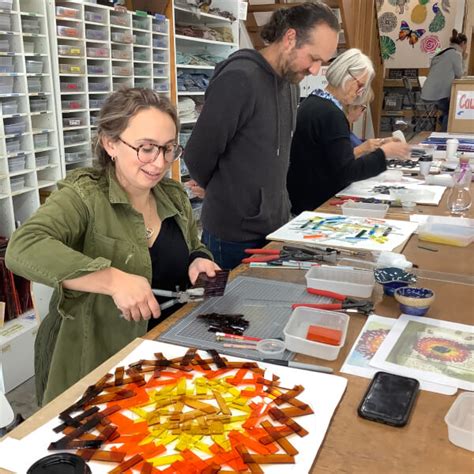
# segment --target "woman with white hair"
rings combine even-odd
[[[386,170],[386,156],[401,158],[409,158],[409,146],[400,142],[387,142],[372,152],[365,155],[356,160],[350,138],[350,126],[342,108],[351,104],[359,97],[367,93],[375,74],[371,60],[358,49],[353,48],[348,50],[336,58],[331,64],[326,73],[328,84],[325,90],[316,89],[303,101],[298,110],[296,129],[293,137],[287,183],[293,213],[297,214],[305,210],[313,210],[352,182],[369,178],[377,175]]]

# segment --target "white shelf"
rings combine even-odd
[[[182,91],[178,91],[178,96],[203,96],[205,93],[205,91],[188,91],[190,92]]]
[[[178,64],[175,66],[179,69],[199,69],[212,70],[216,67],[215,66],[209,65],[182,65]]]
[[[220,22],[231,23],[231,20],[227,18],[216,15],[200,12],[196,13],[191,10],[186,9],[182,7],[176,6],[174,8],[175,12],[176,12],[180,15],[193,18],[199,20],[199,17],[204,18],[210,20],[215,20]]]
[[[35,188],[27,186],[26,186],[21,189],[13,192],[11,194],[12,197],[20,195],[31,191],[35,191]]]
[[[44,180],[38,180],[38,189],[44,188],[47,187],[55,186],[56,183],[54,181]]]
[[[235,43],[218,41],[214,40],[209,40],[201,38],[191,37],[183,35],[177,34],[175,36],[176,40],[185,41],[189,41],[197,43],[211,44],[215,45],[231,47],[238,48],[239,45]]]

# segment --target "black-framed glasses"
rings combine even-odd
[[[152,143],[148,143],[142,144],[136,147],[128,143],[119,136],[119,140],[124,144],[136,151],[138,160],[143,164],[154,162],[162,152],[165,162],[171,163],[176,160],[182,155],[183,147],[175,143],[171,143],[166,145],[159,145]]]
[[[367,84],[363,83],[361,83],[348,69],[348,73],[354,81],[356,81],[358,87],[357,92],[356,90],[357,95],[361,95],[367,88]]]

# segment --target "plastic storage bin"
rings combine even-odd
[[[166,23],[163,19],[163,21],[153,21],[153,25],[152,28],[154,32],[162,33],[166,33],[167,29]]]
[[[88,69],[88,74],[98,75],[106,75],[108,71],[107,68],[107,66],[103,65],[88,65],[87,71]]]
[[[115,59],[130,60],[132,56],[131,52],[130,50],[120,49],[113,49],[112,52],[112,58]]]
[[[76,162],[82,160],[86,160],[88,157],[88,153],[85,151],[81,151],[77,152],[66,152],[65,155],[65,161],[69,163],[74,162]]]
[[[58,36],[62,37],[79,38],[81,35],[80,29],[76,27],[58,25],[57,28],[57,32]]]
[[[36,168],[46,166],[49,164],[49,158],[51,158],[47,155],[39,155],[41,156],[36,156],[35,160]]]
[[[108,58],[110,53],[109,54],[109,49],[105,47],[90,47],[92,48],[87,48],[87,56],[93,58]]]
[[[25,54],[34,54],[35,52],[35,42],[33,41],[24,41],[23,44]]]
[[[22,29],[24,33],[40,34],[40,20],[36,18],[22,18]]]
[[[153,47],[158,48],[167,48],[167,39],[168,38],[159,36],[153,38]]]
[[[308,288],[331,291],[349,296],[367,298],[371,296],[375,281],[372,270],[355,269],[344,267],[314,266],[307,272],[305,276]]]
[[[18,176],[16,177],[12,177],[10,180],[11,191],[14,192],[18,191],[24,188],[25,186],[25,176]]]
[[[18,152],[20,151],[20,144],[21,140],[18,136],[13,138],[7,138],[6,141],[6,150],[8,154]]]
[[[63,74],[83,74],[83,69],[81,65],[73,64],[68,64],[62,63],[60,64],[59,65],[59,72]]]
[[[447,217],[429,216],[425,224],[421,225],[418,230],[418,236],[419,240],[427,241],[442,244],[461,247],[465,247],[474,241],[474,219],[468,219]]]
[[[63,110],[72,110],[83,109],[84,105],[82,101],[80,100],[70,99],[72,100],[63,100],[61,101],[61,105]]]
[[[129,19],[128,15],[117,15],[111,14],[110,17],[110,24],[113,25],[125,26],[129,26]]]
[[[148,23],[147,19],[135,18],[133,18],[133,28],[138,29],[148,30]]]
[[[9,14],[0,13],[0,31],[12,31],[11,24],[11,15]]]
[[[6,99],[0,102],[0,111],[1,109],[3,115],[7,115],[14,114],[18,113],[18,104],[17,99],[13,98],[9,99]]]
[[[89,107],[92,109],[97,109],[101,108],[105,101],[105,99],[90,99],[89,102]]]
[[[7,10],[12,10],[13,0],[0,0],[0,9]]]
[[[343,215],[350,216],[367,217],[380,218],[384,218],[389,208],[389,204],[368,203],[348,201],[341,205],[341,208]]]
[[[153,72],[154,76],[162,76],[167,77],[167,69],[165,66],[155,65],[153,69]]]
[[[13,59],[12,57],[0,57],[0,73],[10,73],[14,72],[14,68]]]
[[[108,92],[110,88],[109,84],[107,81],[103,81],[95,82],[89,81],[89,91],[94,92],[100,92],[105,91],[103,92]]]
[[[30,111],[33,112],[39,112],[46,111],[48,107],[48,102],[47,98],[43,97],[34,97],[30,98]]]
[[[135,49],[134,52],[134,60],[139,61],[148,61],[148,54],[149,54],[147,50],[139,50]]]
[[[14,78],[12,77],[0,77],[0,94],[11,94],[13,91],[14,82]]]
[[[65,132],[64,135],[64,144],[67,145],[72,145],[78,143],[84,142],[86,140],[86,136],[84,132],[80,131],[75,131],[71,132]]]
[[[134,44],[140,45],[143,46],[149,46],[150,40],[148,39],[150,38],[145,35],[140,35],[134,35]]]
[[[84,119],[80,117],[65,117],[67,118],[63,118],[63,127],[76,127],[84,125]]]
[[[33,136],[34,148],[37,149],[46,148],[48,145],[48,133],[41,133]]]
[[[10,43],[8,38],[0,38],[0,52],[8,52],[10,49]]]
[[[134,68],[134,72],[135,76],[144,76],[149,77],[150,75],[150,70],[149,68],[145,66],[141,66],[139,67],[135,66]]]
[[[460,393],[450,408],[445,417],[445,421],[448,427],[448,437],[450,442],[462,448],[472,451],[474,451],[474,393],[470,392]]]
[[[63,45],[58,45],[58,53],[59,55],[68,56],[82,56],[83,54],[82,48],[77,46]]]
[[[26,72],[28,73],[41,74],[43,71],[43,62],[41,61],[27,60],[26,63]]]
[[[298,307],[292,313],[288,322],[283,331],[287,350],[326,360],[336,360],[345,342],[350,317],[346,314],[303,307]],[[332,345],[309,340],[306,338],[309,328],[312,325],[341,331],[340,345]]]
[[[25,155],[21,155],[14,158],[9,158],[8,160],[8,164],[9,172],[12,173],[25,170],[26,164],[26,157]]]
[[[37,77],[28,77],[27,79],[28,87],[28,91],[31,93],[38,93],[42,91],[42,87],[41,78]]]
[[[90,40],[103,41],[105,41],[107,38],[106,32],[101,30],[94,29],[90,28],[92,29],[86,29],[86,38]]]
[[[112,72],[113,76],[129,76],[132,74],[132,70],[130,66],[113,66],[112,68]]]
[[[83,84],[81,81],[77,80],[71,80],[69,81],[61,81],[60,84],[61,91],[65,93],[69,93],[82,92],[84,89]]]
[[[80,17],[80,11],[77,9],[60,6],[56,6],[56,15],[58,18],[79,19]]]
[[[13,134],[18,134],[25,133],[26,129],[26,123],[22,120],[14,120],[8,123],[4,123],[4,130],[6,135]]]
[[[105,23],[106,19],[105,17],[105,13],[101,12],[93,11],[95,12],[87,11],[86,10],[84,17],[85,17],[85,21],[97,23]]]
[[[114,42],[126,44],[131,44],[133,41],[133,37],[130,33],[126,32],[112,32],[111,37],[111,41]]]
[[[155,51],[153,54],[153,61],[158,62],[167,62],[167,55],[166,51]]]

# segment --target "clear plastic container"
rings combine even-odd
[[[167,82],[163,82],[163,81],[161,82],[154,82],[154,89],[160,92],[165,92],[169,90],[169,86]]]
[[[0,52],[8,52],[10,49],[10,43],[8,38],[0,38]]]
[[[41,92],[42,88],[41,78],[39,77],[29,77],[27,78],[28,86],[28,91],[31,93],[37,93]]]
[[[46,111],[48,106],[48,102],[47,98],[41,97],[34,97],[30,98],[30,111],[33,112],[39,112]]]
[[[87,50],[87,56],[93,58],[108,58],[110,54],[109,52],[109,48],[103,47],[88,47]]]
[[[11,16],[10,14],[6,14],[0,13],[0,31],[12,31],[11,26]]]
[[[326,360],[336,360],[345,342],[349,321],[349,317],[347,314],[304,307],[298,307],[292,313],[287,324],[284,329],[286,349],[295,352]],[[311,325],[341,331],[340,345],[333,345],[312,341],[306,338]]]
[[[79,28],[75,27],[58,25],[57,28],[57,32],[58,36],[63,37],[75,38],[79,38],[81,36],[81,32]]]
[[[375,281],[372,270],[354,269],[345,267],[332,266],[313,266],[305,275],[308,288],[330,291],[353,297],[368,298],[371,296]]]
[[[256,345],[256,349],[263,358],[271,359],[272,358],[277,359],[282,357],[286,349],[286,346],[284,342],[278,339],[263,339],[258,341]]]
[[[106,32],[102,30],[95,29],[89,28],[91,29],[86,29],[86,38],[90,40],[103,41],[105,41],[107,38]]]
[[[36,156],[35,160],[36,168],[46,166],[50,163],[49,162],[50,157],[47,155],[39,155],[41,156]]]
[[[90,99],[89,101],[89,105],[90,109],[100,109],[105,102],[105,99]]]
[[[10,180],[11,191],[14,192],[18,191],[24,188],[25,186],[25,176],[18,176],[16,177],[12,177]]]
[[[167,69],[165,66],[155,65],[153,69],[153,72],[154,76],[162,76],[167,77]]]
[[[108,70],[107,67],[108,66],[102,65],[88,65],[87,71],[88,69],[88,74],[92,74],[94,75],[101,74],[106,75]]]
[[[22,18],[22,29],[24,33],[40,34],[41,29],[40,24],[40,20],[36,18]]]
[[[9,158],[8,160],[8,164],[9,172],[12,173],[25,170],[26,164],[26,157],[23,155],[13,158]]]
[[[429,216],[426,222],[419,227],[418,232],[418,236],[419,240],[427,241],[442,244],[461,247],[465,247],[474,241],[474,219],[434,216]]]
[[[24,41],[23,44],[25,54],[34,54],[35,52],[35,42],[33,41]]]
[[[134,35],[134,44],[145,46],[149,46],[150,41],[148,37],[146,35],[142,35],[138,34],[139,35]]]
[[[77,19],[81,18],[80,17],[80,11],[77,9],[60,6],[56,6],[56,16],[60,18]]]
[[[148,22],[146,18],[133,18],[133,28],[138,29],[148,30]]]
[[[14,68],[13,59],[12,57],[0,57],[0,73],[10,73],[14,72]]]
[[[129,26],[129,19],[128,15],[121,15],[111,14],[110,17],[110,24],[112,25],[125,26]]]
[[[154,51],[153,54],[153,61],[158,62],[167,62],[167,52],[165,51]]]
[[[48,145],[48,133],[41,133],[33,136],[34,148],[37,149],[46,148]]]
[[[120,49],[113,49],[112,52],[112,58],[114,59],[131,60],[132,54],[130,50]]]
[[[350,216],[367,217],[380,218],[384,218],[389,208],[388,204],[367,203],[350,201],[347,201],[342,204],[341,208],[343,215]]]
[[[58,45],[58,53],[59,55],[70,56],[82,56],[83,54],[82,48],[78,46],[62,45]]]
[[[135,49],[134,52],[134,60],[144,61],[148,61],[148,51],[144,50],[139,50]]]
[[[85,14],[85,21],[97,23],[105,23],[106,19],[105,17],[105,13],[96,11],[92,12],[93,11],[86,11]]]
[[[66,64],[62,63],[60,64],[59,65],[59,72],[63,74],[83,74],[83,69],[81,65],[73,64]]]
[[[11,94],[13,91],[14,82],[14,78],[12,77],[0,77],[0,94]]]
[[[84,132],[82,131],[75,131],[71,132],[65,132],[64,135],[64,144],[67,145],[72,145],[78,143],[84,142],[86,140],[86,136]]]
[[[154,32],[162,33],[166,33],[167,31],[167,26],[165,20],[161,21],[154,20],[152,28]]]
[[[134,72],[135,76],[150,76],[150,71],[149,67],[143,66],[138,66],[140,67],[135,66],[134,68]]]
[[[449,441],[455,445],[474,452],[474,393],[470,392],[465,392],[458,395],[445,417],[445,421],[448,427],[448,435]]]
[[[158,36],[153,38],[153,47],[158,48],[167,48],[167,38],[164,36]]]
[[[127,44],[131,44],[133,41],[133,37],[130,33],[126,32],[112,32],[111,37],[111,41],[119,43]]]
[[[7,154],[15,153],[20,151],[20,148],[21,140],[18,136],[13,138],[7,138],[6,141],[6,148]]]
[[[28,60],[26,62],[26,72],[28,73],[37,74],[41,74],[43,71],[43,67],[44,65],[42,61]]]
[[[82,101],[78,100],[63,100],[62,99],[61,104],[63,110],[72,110],[83,109],[84,107]]]
[[[113,76],[128,76],[132,75],[132,68],[129,66],[113,66],[112,68],[112,72]]]
[[[0,9],[7,10],[12,10],[13,0],[0,0]]]
[[[66,152],[65,155],[65,161],[69,163],[78,161],[85,160],[88,158],[88,152],[86,151],[81,151],[77,152]]]
[[[63,118],[63,127],[75,127],[84,125],[84,119],[80,117],[65,117],[67,118]]]
[[[6,135],[14,134],[18,134],[25,133],[26,129],[26,123],[22,120],[12,120],[12,121],[8,123],[4,123],[4,130]]]
[[[102,92],[100,91],[108,92],[110,88],[109,83],[106,81],[101,81],[95,82],[89,81],[89,91],[96,92]]]
[[[17,99],[13,98],[9,98],[11,99],[6,99],[0,102],[0,108],[1,110],[3,115],[9,115],[18,113],[18,103]]]

